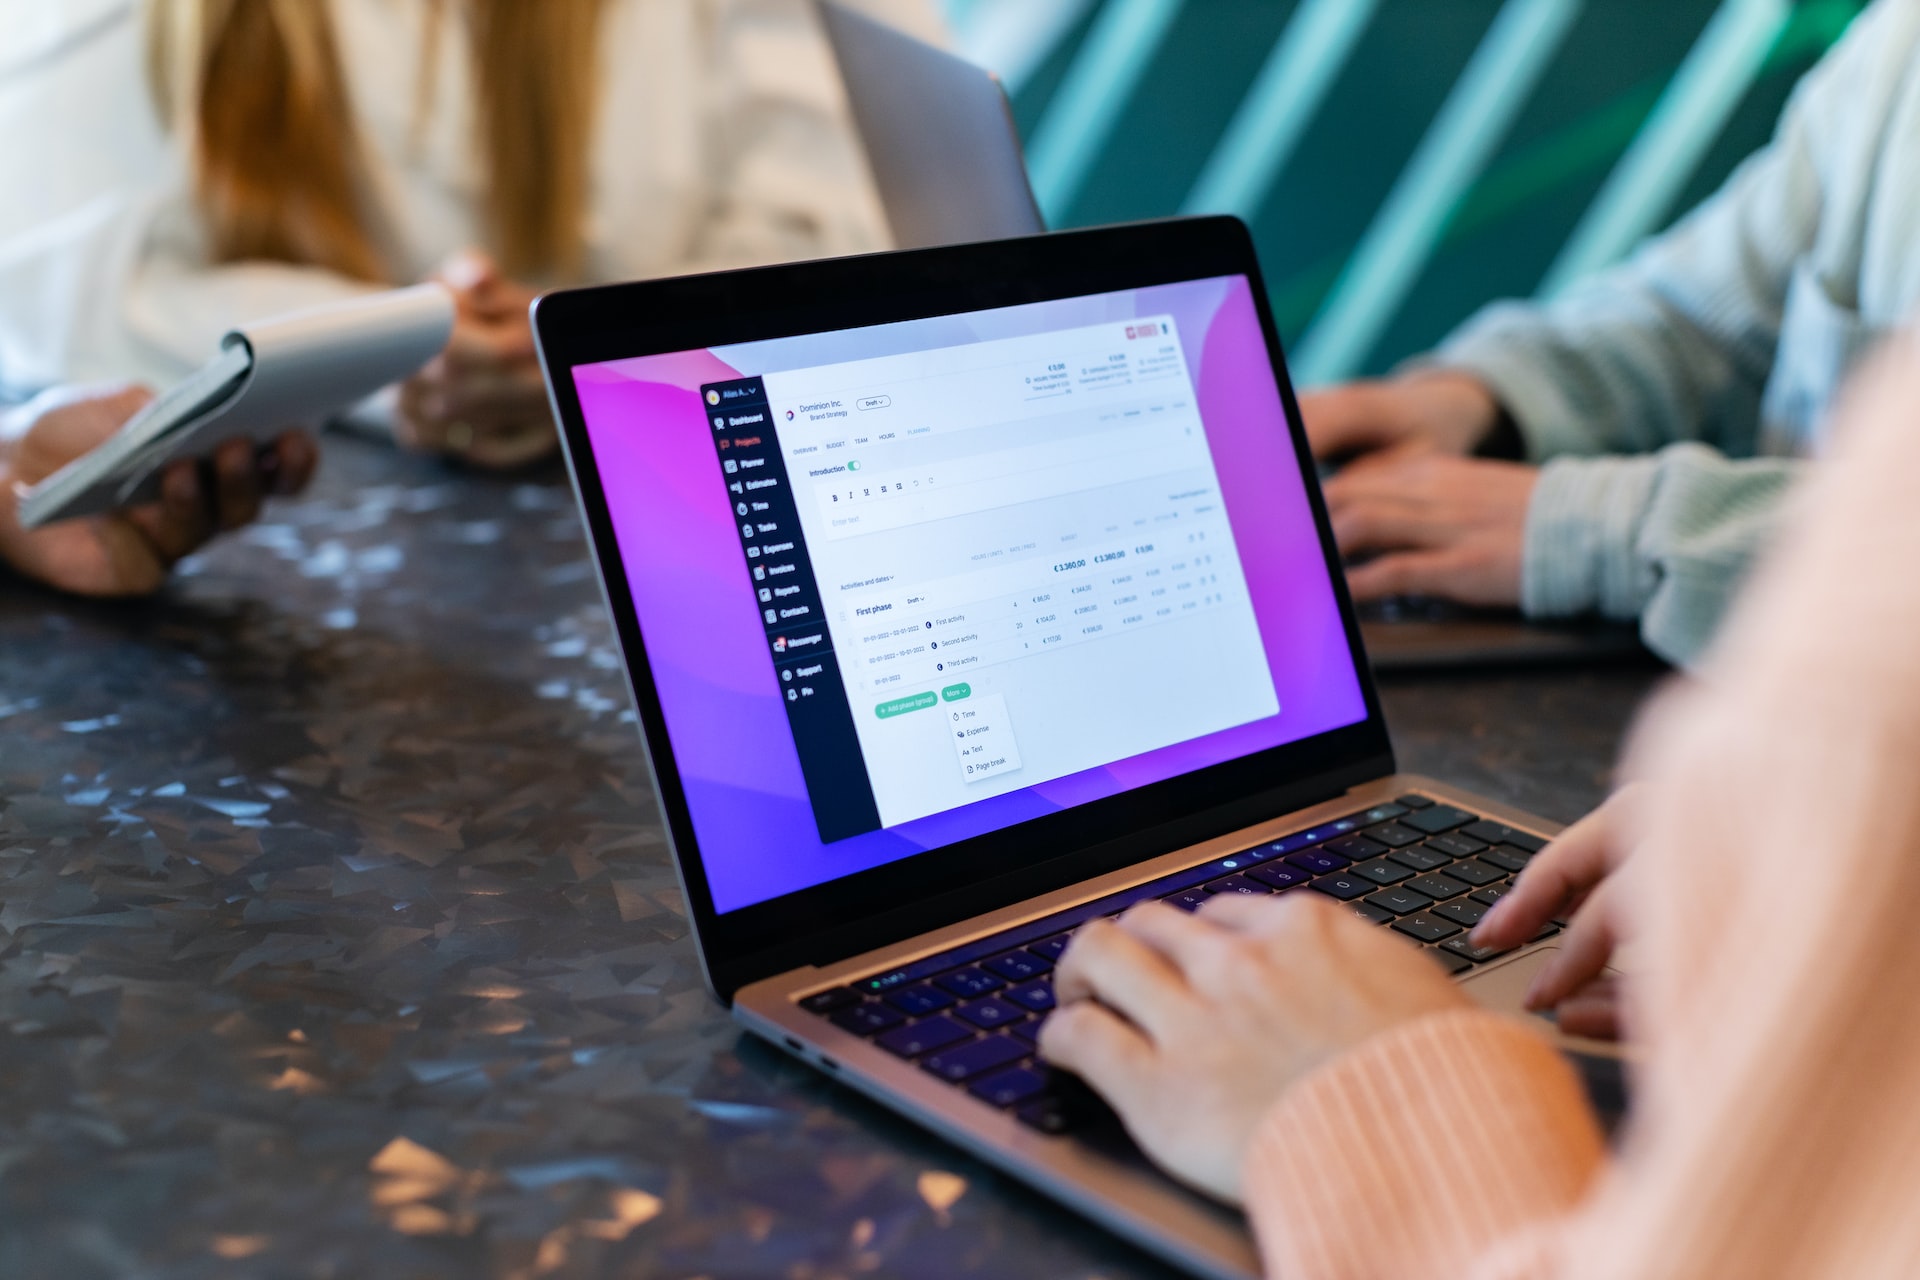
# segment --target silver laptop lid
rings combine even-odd
[[[1046,229],[1030,186],[1010,105],[999,81],[990,72],[828,0],[818,0],[823,22],[839,63],[855,118],[895,241],[904,249],[1033,235]]]

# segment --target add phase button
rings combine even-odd
[[[882,703],[874,708],[879,718],[885,719],[936,706],[939,698],[931,691]]]
[[[972,692],[970,684],[962,682],[945,687],[941,692],[941,698],[949,703],[970,697]]]

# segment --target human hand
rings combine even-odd
[[[153,397],[143,387],[111,390],[81,389],[48,394],[22,410],[28,424],[23,433],[0,445],[0,557],[20,573],[67,592],[93,596],[134,596],[157,591],[173,564],[219,532],[235,529],[257,518],[264,495],[297,493],[310,479],[318,460],[317,448],[306,434],[289,432],[261,451],[245,438],[224,442],[207,463],[179,460],[164,470],[159,500],[128,509],[60,522],[29,532],[18,524],[20,492],[101,444]]]
[[[1378,1034],[1420,1017],[1466,1004],[1467,998],[1438,967],[1397,936],[1377,929],[1316,894],[1295,891],[1276,900],[1221,894],[1192,916],[1163,903],[1142,903],[1114,922],[1098,920],[1083,926],[1062,958],[1054,984],[1059,1006],[1042,1027],[1039,1044],[1047,1060],[1078,1075],[1112,1104],[1141,1148],[1176,1177],[1225,1201],[1238,1202],[1244,1153],[1258,1122],[1290,1086],[1317,1067]]]
[[[1574,912],[1551,960],[1535,977],[1524,999],[1529,1010],[1555,1009],[1560,1028],[1570,1034],[1613,1040],[1621,1035],[1615,982],[1602,976],[1621,936],[1622,919],[1617,884],[1606,877],[1625,857],[1625,832],[1641,787],[1634,783],[1613,794],[1602,806],[1565,831],[1526,865],[1510,892],[1490,910],[1471,934],[1474,945],[1506,949],[1524,944],[1550,920]]]
[[[1323,486],[1333,530],[1344,556],[1374,556],[1347,569],[1347,582],[1354,597],[1362,601],[1401,595],[1428,595],[1480,606],[1516,606],[1520,600],[1525,524],[1539,470],[1524,464],[1457,457],[1416,446],[1405,446],[1357,458]]]
[[[558,441],[534,347],[528,309],[537,291],[504,278],[486,255],[471,251],[451,258],[435,278],[455,292],[457,320],[447,348],[402,385],[395,434],[403,446],[418,451],[451,455],[481,468],[504,470],[526,466],[553,453]]]
[[[1305,393],[1299,402],[1314,457],[1332,459],[1415,445],[1454,455],[1467,455],[1487,437],[1498,421],[1499,405],[1491,390],[1471,374],[1431,368],[1388,380],[1359,381]]]

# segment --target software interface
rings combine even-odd
[[[1366,710],[1257,315],[1245,279],[1235,277],[577,368],[574,379],[715,907],[722,912],[1362,720]]]
[[[728,488],[821,835],[829,840],[902,823],[1277,714],[1279,707],[1174,318],[1162,315],[801,369],[709,385],[717,460],[714,479]],[[864,762],[865,786],[839,768],[851,746]]]

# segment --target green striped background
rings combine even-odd
[[[1345,60],[1322,59],[1334,72],[1283,167],[1242,211],[1254,228],[1282,330],[1291,346],[1308,336],[1422,145],[1473,144],[1477,158],[1423,207],[1433,235],[1377,273],[1353,352],[1325,362],[1325,376],[1381,371],[1432,344],[1489,298],[1533,294],[1663,99],[1679,95],[1676,72],[1714,47],[1715,23],[1748,29],[1750,55],[1711,99],[1721,106],[1680,140],[1692,163],[1674,171],[1671,198],[1653,201],[1650,225],[1662,225],[1718,186],[1740,159],[1766,141],[1792,86],[1863,7],[1863,0],[1384,0],[1338,0],[1348,11],[1321,2],[1321,21],[1354,27]],[[953,0],[950,7],[964,47],[1001,4],[1023,6],[1022,14],[1078,15],[1057,32],[1038,31],[1022,74],[1008,76],[1042,196],[1054,225],[1073,226],[1169,214],[1180,210],[1278,41],[1308,23],[1312,0]],[[1502,23],[1521,31],[1503,47],[1536,71],[1530,84],[1490,76],[1475,139],[1432,139],[1429,132],[1449,97],[1468,95],[1476,53],[1499,43]]]

